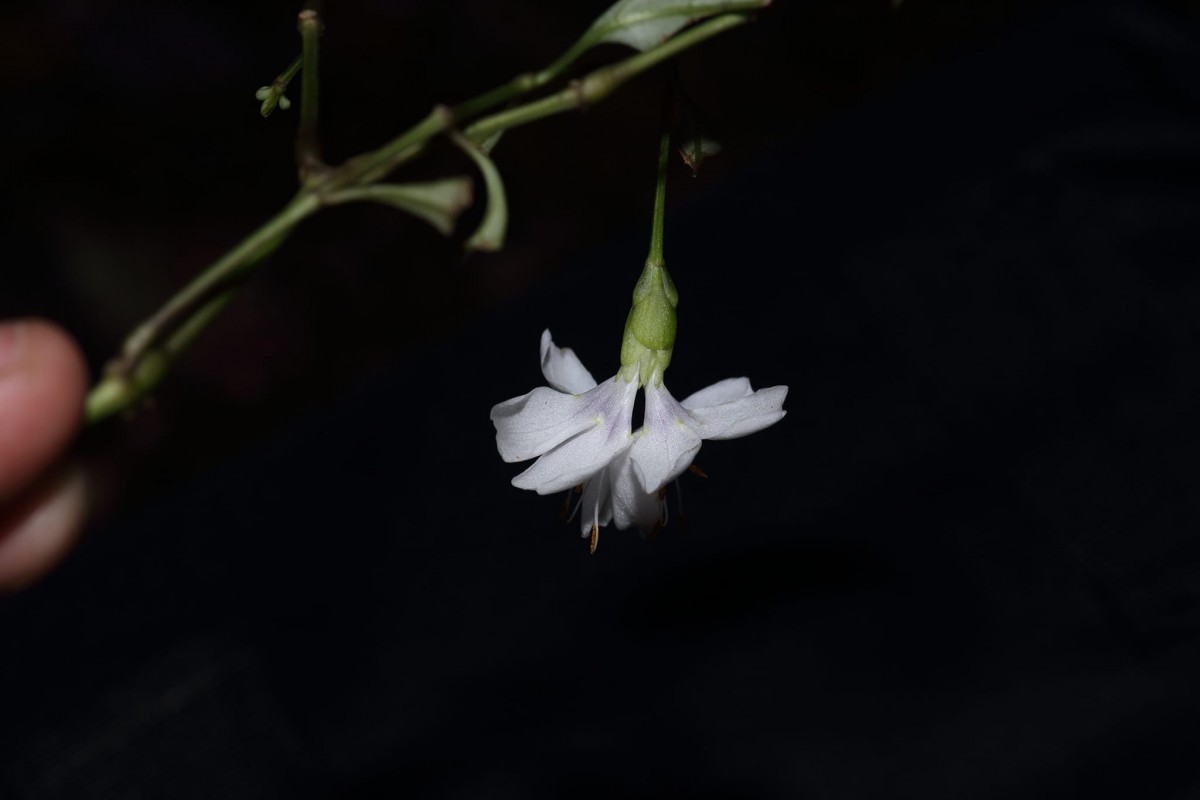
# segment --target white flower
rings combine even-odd
[[[646,407],[644,425],[629,455],[633,468],[644,491],[653,493],[678,476],[690,466],[704,439],[727,439],[738,438],[766,428],[786,416],[782,406],[788,390],[788,386],[777,386],[755,391],[746,377],[726,379],[700,390],[681,401],[676,401],[664,385],[651,382],[646,385]]]
[[[639,382],[618,375],[598,384],[571,350],[555,347],[548,330],[542,334],[541,347],[542,371],[551,388],[542,387],[492,407],[491,418],[497,430],[497,446],[501,456],[508,463],[539,457],[535,463],[512,480],[515,486],[547,494],[565,490],[581,484],[597,473],[632,444],[631,417]]]
[[[746,378],[729,378],[692,394],[679,403],[658,379],[646,383],[646,406],[643,427],[631,433],[631,416],[639,382],[636,369],[631,377],[626,369],[599,385],[571,350],[555,346],[547,329],[541,339],[541,369],[551,388],[543,387],[495,406],[490,414],[496,428],[498,450],[505,461],[539,460],[512,480],[516,486],[546,494],[583,485],[579,506],[583,536],[591,535],[593,550],[598,529],[612,522],[619,530],[636,526],[644,533],[662,523],[663,507],[660,490],[690,466],[704,439],[733,439],[762,429],[782,419],[786,385],[754,391]]]

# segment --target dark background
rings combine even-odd
[[[488,408],[537,384],[536,337],[547,325],[600,376],[612,371],[631,284],[644,257],[662,75],[646,76],[600,106],[508,134],[496,155],[508,181],[512,220],[506,252],[462,259],[460,247],[385,209],[336,208],[301,228],[141,413],[89,433],[81,445],[117,498],[76,557],[43,585],[2,605],[0,797],[561,797],[1192,797],[1200,793],[1197,726],[1200,611],[1195,260],[1200,209],[1200,32],[1188,6],[1169,3],[913,3],[783,3],[681,60],[682,76],[727,150],[693,181],[681,165],[672,175],[666,254],[681,292],[680,337],[668,382],[679,396],[733,373],[792,387],[785,421],[747,440],[706,444],[698,459],[711,479],[686,478],[688,531],[673,527],[653,542],[606,530],[596,557],[554,518],[559,501],[516,491],[494,451]],[[251,96],[295,54],[291,5],[247,9],[94,3],[13,6],[0,24],[5,102],[5,314],[45,313],[68,325],[98,368],[128,328],[291,194],[291,114],[259,119]],[[439,101],[453,101],[554,58],[604,4],[346,3],[328,8],[322,79],[325,153],[335,160],[378,144]],[[412,173],[424,177],[467,169],[449,148]]]

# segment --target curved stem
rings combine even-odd
[[[425,119],[378,149],[350,159],[338,167],[309,173],[299,193],[280,211],[204,271],[130,334],[102,379],[89,394],[87,419],[90,424],[132,406],[158,383],[179,354],[227,304],[243,275],[277,248],[303,219],[316,212],[333,192],[380,181],[393,169],[420,154],[434,137],[453,127],[458,120],[491,108],[547,82],[564,70],[582,51],[575,46],[547,69],[532,76],[522,76],[453,109],[437,105]],[[750,18],[739,13],[711,18],[674,36],[662,45],[590,73],[558,93],[480,119],[464,131],[466,137],[478,143],[499,132],[558,113],[598,102],[626,81],[665,60],[724,31],[748,22]],[[316,98],[316,39],[320,23],[314,14],[309,25],[301,15],[301,30],[305,44],[301,128],[310,125],[315,140]],[[655,223],[661,241],[661,221]],[[294,64],[285,75],[296,72]]]

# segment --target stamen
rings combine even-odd
[[[598,515],[601,498],[603,494],[603,483],[606,470],[602,470],[600,474],[597,478],[598,482],[596,497],[593,510],[593,530],[598,530]]]
[[[576,515],[579,511],[582,504],[582,496],[583,486],[578,484],[573,490],[569,490],[564,501],[564,508],[569,503],[572,492],[577,495],[579,495],[579,498],[572,509],[570,514],[565,520],[567,524],[571,523]]]
[[[589,546],[589,554],[594,555],[598,546],[599,528],[598,524],[593,524],[591,531]]]
[[[688,466],[689,471],[697,475],[702,478],[708,478],[708,475],[695,464],[693,463]]]

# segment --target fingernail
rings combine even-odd
[[[26,324],[21,322],[0,323],[0,376],[12,369],[20,362],[24,352],[26,335]]]

